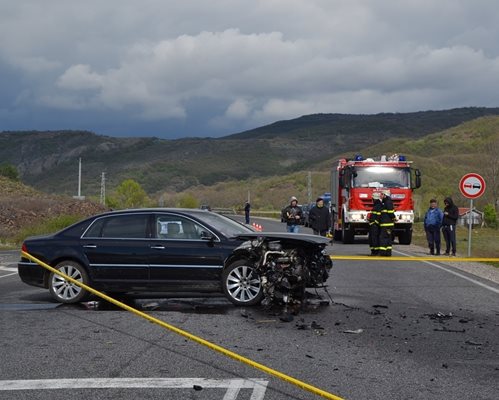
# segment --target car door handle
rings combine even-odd
[[[152,249],[158,249],[160,250],[165,249],[165,246],[159,245],[153,245],[149,247]]]
[[[83,245],[84,248],[97,248],[97,245],[89,244],[91,245]]]

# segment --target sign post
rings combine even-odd
[[[473,199],[480,197],[484,193],[486,186],[485,181],[481,175],[474,173],[468,173],[461,178],[459,185],[460,190],[464,197],[470,198],[470,203],[468,223],[468,257],[472,256],[471,255],[471,247],[473,207]]]

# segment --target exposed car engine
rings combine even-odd
[[[329,242],[329,239],[318,236],[298,234],[269,234],[244,235],[249,240],[237,249],[236,255],[244,256],[246,260],[246,266],[252,270],[251,274],[257,274],[261,291],[261,305],[281,304],[285,306],[302,304],[306,297],[306,288],[313,288],[324,287],[333,263],[330,258],[325,252],[325,248]],[[253,282],[252,277],[247,280]]]
[[[263,239],[252,242],[253,250],[260,256],[256,264],[256,270],[261,278],[264,296],[262,304],[269,304],[277,301],[286,304],[301,303],[304,298],[306,287],[318,287],[323,285],[327,279],[332,265],[331,259],[325,255],[316,251],[310,254],[310,249],[300,248],[288,248],[279,241],[270,241]]]

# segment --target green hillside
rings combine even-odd
[[[415,192],[417,212],[422,213],[426,210],[429,199],[435,197],[442,200],[447,196],[452,196],[458,205],[464,207],[469,206],[469,201],[461,195],[458,186],[460,178],[465,174],[471,172],[479,173],[485,178],[487,185],[486,193],[474,203],[480,209],[486,204],[493,204],[499,197],[499,117],[483,117],[443,131],[412,140],[397,138],[387,140],[375,145],[360,147],[354,152],[344,152],[308,168],[285,175],[251,179],[242,181],[222,183],[209,187],[200,186],[189,188],[188,192],[205,202],[223,207],[242,205],[249,191],[253,205],[257,208],[271,209],[281,207],[291,195],[297,196],[302,203],[308,202],[308,175],[310,171],[312,186],[312,199],[319,194],[330,190],[330,172],[337,159],[342,157],[351,158],[358,153],[368,156],[403,154],[422,172],[423,186]],[[167,192],[166,198],[171,198],[173,203],[178,194]]]
[[[253,206],[267,209],[278,208],[292,195],[297,195],[303,203],[308,200],[308,173],[310,172],[312,184],[311,198],[329,189],[329,175],[335,159],[341,156],[351,157],[360,152],[367,156],[396,153],[406,154],[423,173],[423,187],[418,191],[419,201],[424,204],[428,196],[451,195],[459,199],[457,182],[465,172],[480,172],[486,177],[489,187],[485,195],[477,203],[493,202],[497,197],[497,184],[493,184],[494,174],[486,169],[494,164],[494,158],[497,154],[498,123],[499,108],[464,108],[451,110],[393,114],[361,115],[319,114],[276,123],[250,131],[221,138],[192,138],[173,140],[153,138],[117,138],[76,131],[38,132],[0,132],[0,159],[17,167],[23,182],[45,193],[73,195],[78,191],[78,159],[82,158],[82,195],[99,198],[101,187],[101,176],[105,173],[107,193],[111,193],[124,179],[135,179],[152,198],[159,199],[166,205],[174,205],[179,195],[190,194],[201,202],[226,207],[242,204],[250,192]]]

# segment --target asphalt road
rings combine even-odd
[[[125,299],[132,305],[160,319],[253,360],[345,399],[497,399],[499,391],[499,286],[437,262],[409,261],[337,260],[328,282],[332,304],[324,306],[317,301],[306,307],[290,322],[281,321],[277,310],[267,311],[257,307],[243,309],[234,307],[223,298]],[[131,314],[101,302],[68,306],[54,303],[46,291],[22,284],[14,270],[8,266],[17,256],[0,251],[0,333],[2,352],[0,367],[0,399],[138,399],[319,399],[320,397],[254,368],[240,363]],[[335,244],[327,249],[333,255],[367,255],[368,247],[364,240],[352,245]],[[284,230],[284,225],[274,221],[258,220],[265,231]],[[395,246],[395,252],[407,254],[405,246]],[[317,292],[324,300],[330,299],[326,292]]]

